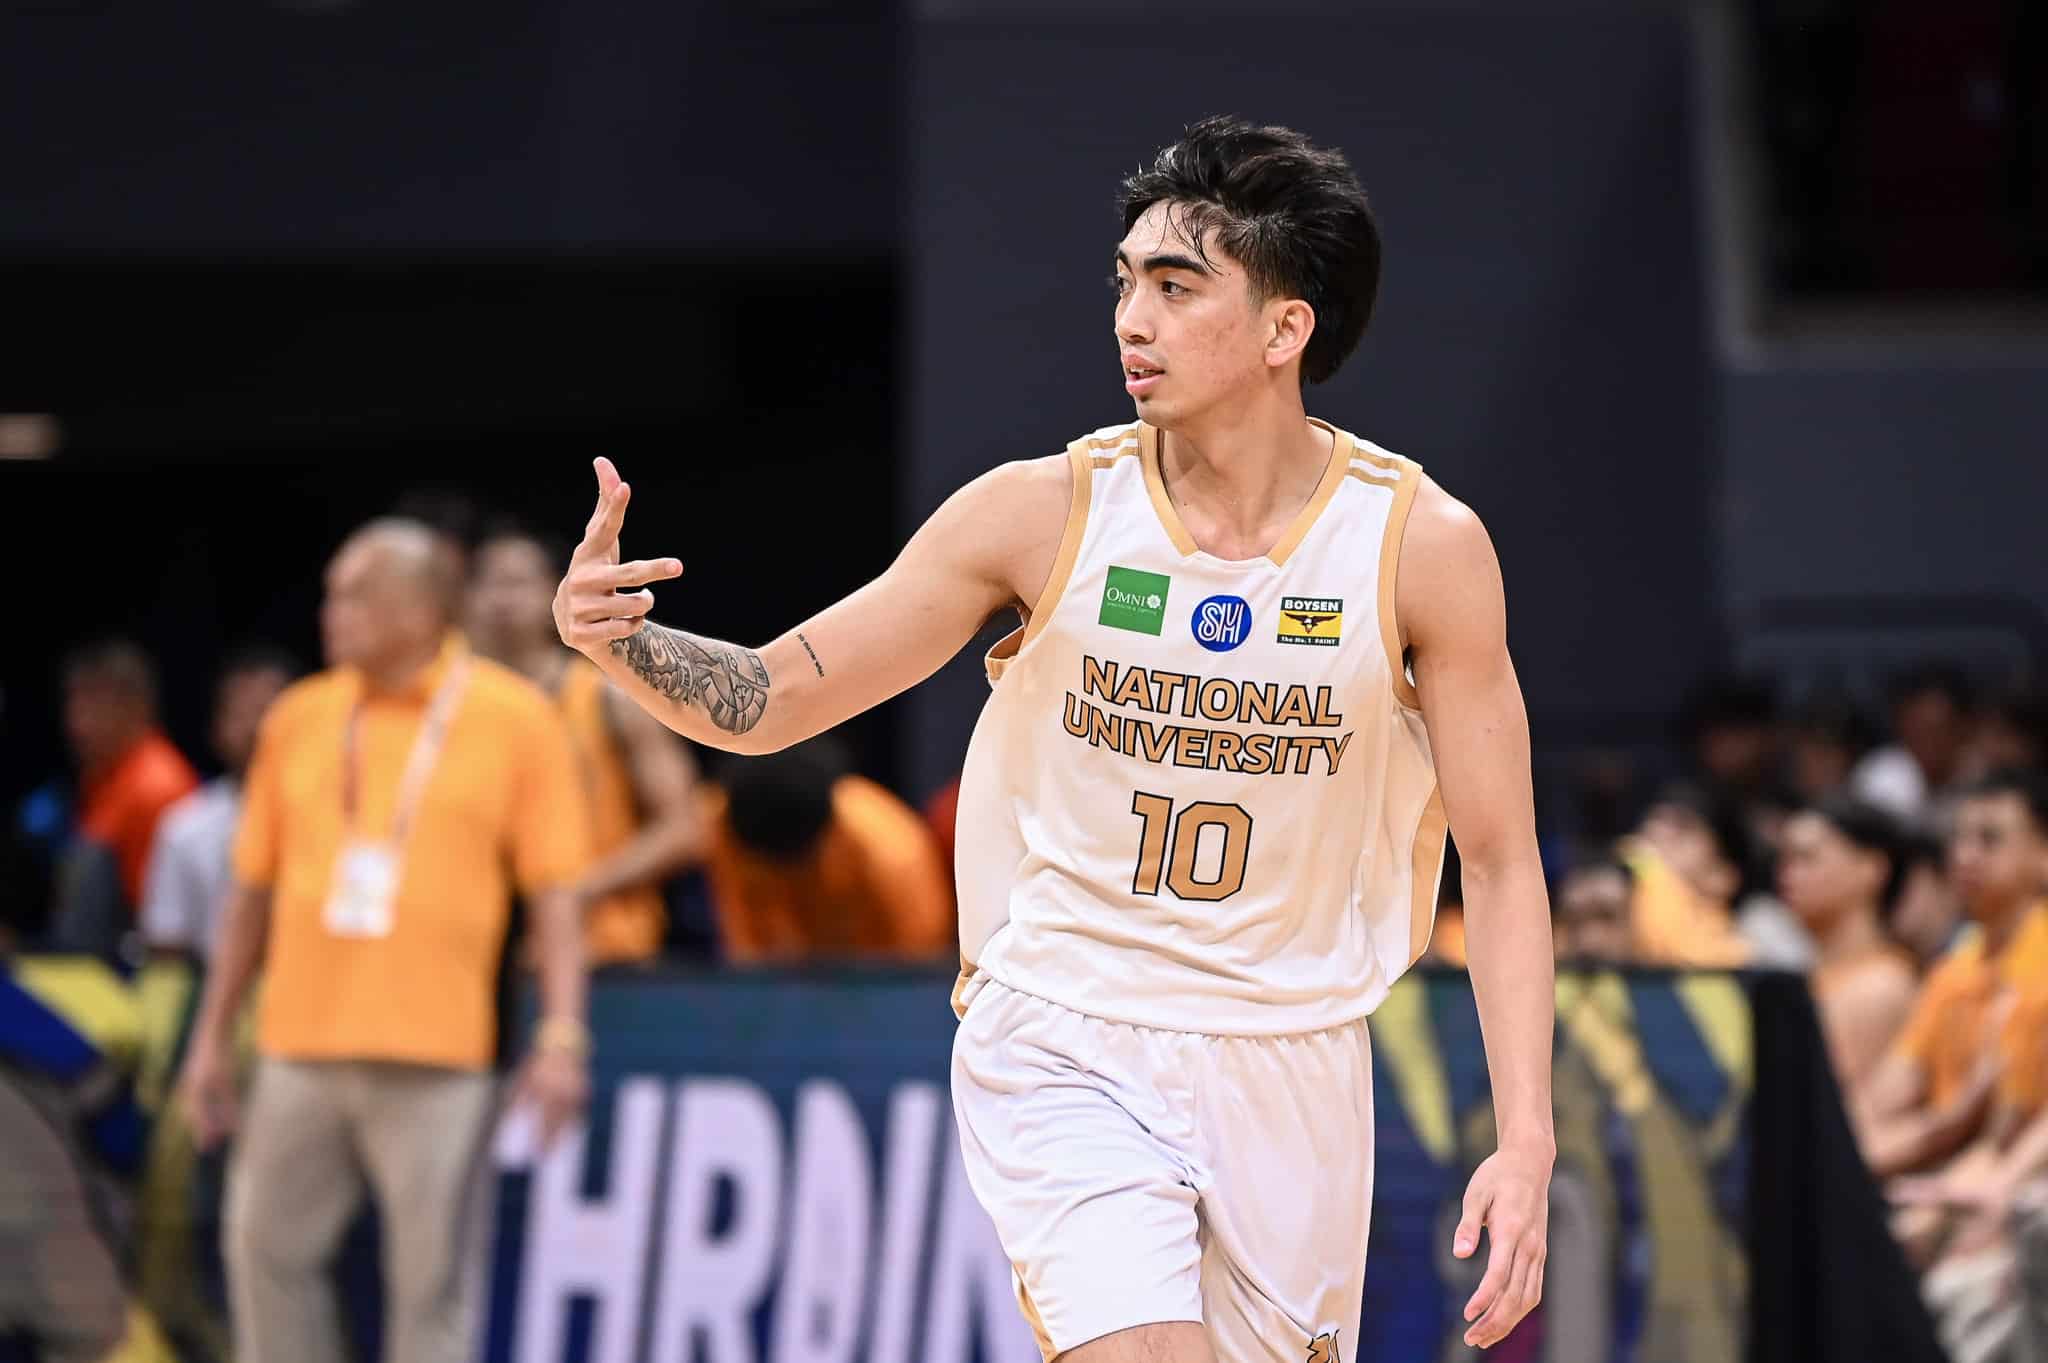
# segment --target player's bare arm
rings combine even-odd
[[[1494,548],[1476,516],[1432,483],[1424,483],[1409,517],[1396,586],[1396,614],[1402,626],[1450,828],[1461,857],[1470,966],[1491,1076],[1500,1145],[1470,1182],[1453,1250],[1461,1258],[1476,1252],[1482,1225],[1491,1241],[1486,1272],[1465,1309],[1467,1343],[1485,1348],[1501,1340],[1541,1297],[1546,1250],[1548,1184],[1555,1155],[1550,1086],[1554,998],[1551,931],[1533,813],[1527,715],[1506,642],[1504,589]]]
[[[683,566],[673,558],[620,562],[619,539],[631,491],[606,459],[596,460],[599,499],[555,598],[555,619],[563,641],[591,659],[633,700],[668,727],[700,743],[739,753],[771,752],[824,731],[927,678],[971,640],[988,619],[1007,607],[1035,602],[1049,575],[1069,513],[1071,482],[1068,460],[1062,455],[1002,465],[965,486],[937,510],[881,576],[758,650],[658,625],[647,618],[654,601],[648,585],[679,576]]]

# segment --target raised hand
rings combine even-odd
[[[562,642],[586,654],[633,635],[643,627],[654,603],[647,584],[680,576],[683,566],[674,558],[621,562],[619,542],[630,491],[608,459],[599,456],[594,462],[599,491],[596,505],[554,598],[554,617]]]

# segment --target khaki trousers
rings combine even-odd
[[[375,1198],[382,1225],[386,1363],[465,1363],[473,1355],[486,1216],[487,1142],[496,1111],[496,1082],[491,1074],[380,1062],[300,1062],[267,1057],[260,1060],[229,1169],[225,1230],[237,1363],[342,1363],[346,1349],[329,1269],[335,1252],[367,1189]]]

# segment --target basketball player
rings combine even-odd
[[[1540,1297],[1553,1140],[1549,1093],[1553,998],[1550,929],[1532,816],[1526,715],[1507,649],[1499,565],[1481,524],[1410,461],[1305,415],[1303,387],[1334,375],[1363,332],[1378,288],[1379,237],[1363,191],[1343,158],[1286,130],[1215,118],[1195,125],[1124,185],[1124,236],[1114,251],[1114,336],[1137,419],[977,477],[936,511],[882,576],[758,651],[651,623],[648,584],[680,574],[677,560],[618,561],[629,489],[599,458],[599,500],[554,604],[559,632],[654,714],[693,740],[740,752],[769,752],[824,730],[924,679],[1006,606],[1024,620],[987,658],[993,690],[968,749],[960,800],[961,973],[952,1088],[967,1171],[1016,1268],[1018,1296],[1046,1354],[1079,1363],[1329,1363],[1357,1350],[1374,1139],[1366,1017],[1427,944],[1447,816],[1463,857],[1471,968],[1488,1054],[1500,1142],[1471,1178],[1452,1251],[1467,1258],[1489,1234],[1485,1274],[1463,1310],[1468,1344],[1497,1343]]]

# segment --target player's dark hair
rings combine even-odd
[[[760,757],[733,760],[724,774],[728,824],[734,838],[746,849],[774,861],[798,863],[810,855],[831,819],[833,789],[849,768],[843,753],[834,743],[815,740]]]
[[[2038,832],[2048,837],[2048,775],[2035,768],[2008,767],[1997,770],[1969,785],[1962,793],[1965,799],[1990,798],[2009,795],[2018,797],[2025,805]]]
[[[1159,150],[1150,166],[1125,178],[1118,198],[1126,233],[1155,203],[1168,203],[1174,228],[1206,263],[1205,238],[1214,229],[1215,244],[1243,265],[1255,298],[1301,298],[1315,313],[1315,327],[1302,355],[1302,383],[1320,383],[1333,376],[1356,347],[1372,314],[1381,271],[1381,235],[1362,186],[1341,152],[1316,146],[1290,128],[1256,125],[1235,117],[1215,116],[1187,126],[1179,140]]]
[[[1803,811],[1821,818],[1839,835],[1860,850],[1878,853],[1885,858],[1887,869],[1886,878],[1881,890],[1880,907],[1886,917],[1898,897],[1909,869],[1904,832],[1898,820],[1878,807],[1846,795],[1831,795],[1805,806]]]

